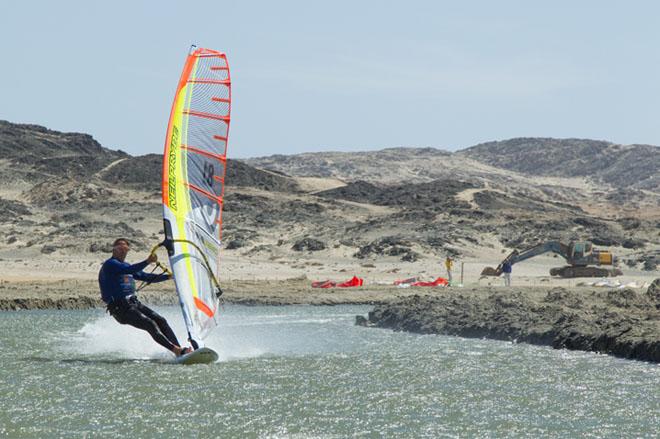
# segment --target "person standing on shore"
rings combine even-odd
[[[447,271],[448,281],[451,282],[452,282],[452,277],[453,261],[451,257],[447,256],[445,262],[445,266]]]
[[[512,265],[507,259],[502,265],[502,271],[504,275],[504,282],[506,287],[510,287],[511,285],[511,279]]]
[[[181,347],[174,333],[165,318],[140,302],[136,297],[135,279],[151,283],[162,282],[172,278],[167,274],[149,274],[141,271],[149,265],[157,261],[157,256],[152,254],[144,261],[131,265],[125,262],[126,255],[130,249],[130,245],[127,239],[121,238],[115,240],[113,244],[112,257],[105,261],[102,266],[98,278],[102,300],[106,303],[108,312],[121,324],[126,324],[147,331],[157,343],[179,356],[192,351],[189,347]]]

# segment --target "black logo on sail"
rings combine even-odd
[[[176,195],[176,169],[179,138],[179,131],[177,126],[173,126],[171,140],[169,148],[168,169],[168,193],[169,207],[173,210],[177,210]]]

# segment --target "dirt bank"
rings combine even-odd
[[[391,286],[374,285],[358,288],[313,289],[310,285],[310,281],[306,279],[291,279],[287,280],[275,280],[231,281],[223,283],[223,299],[225,303],[248,305],[287,305],[298,304],[321,305],[356,304],[376,304],[421,293],[408,289],[401,289]],[[92,280],[33,281],[0,281],[0,310],[43,309],[84,309],[104,306],[100,299],[97,282]],[[157,284],[137,293],[143,302],[158,305],[176,305],[178,300],[172,285]]]
[[[506,290],[489,288],[466,290],[445,289],[432,296],[419,295],[395,300],[375,307],[367,319],[357,315],[356,324],[427,334],[441,334],[524,342],[561,348],[599,352],[625,358],[656,362],[660,362],[660,279],[647,290],[619,289],[612,290],[594,289],[569,289],[558,287],[545,290],[517,288]]]

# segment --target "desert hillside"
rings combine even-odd
[[[468,264],[466,269],[475,282],[484,263],[496,265],[507,252],[550,240],[588,240],[619,255],[625,273],[651,275],[656,271],[660,245],[660,194],[657,181],[660,158],[660,148],[646,145],[619,145],[593,140],[524,138],[481,144],[455,153],[431,148],[393,148],[376,151],[348,153],[311,153],[289,156],[279,155],[228,162],[223,241],[226,277],[239,278],[302,276],[341,278],[357,272],[386,279],[409,274],[432,277],[441,273],[439,261],[449,254]],[[117,235],[133,239],[135,249],[142,254],[162,238],[160,194],[161,155],[153,154],[136,157],[102,147],[91,135],[59,132],[42,127],[0,121],[0,175],[4,184],[0,190],[0,254],[3,276],[39,276],[52,271],[64,277],[92,276]],[[562,259],[545,256],[529,264],[534,275],[547,275],[548,264],[563,265]]]

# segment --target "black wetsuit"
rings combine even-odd
[[[107,311],[121,324],[127,324],[146,331],[150,334],[155,341],[170,351],[180,344],[165,318],[140,302],[135,295],[135,279],[146,281],[152,283],[168,280],[170,276],[162,274],[158,275],[145,273],[141,271],[148,265],[147,261],[131,265],[114,258],[109,258],[103,265],[99,273],[99,283],[103,300],[107,305]]]

